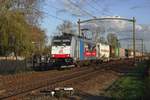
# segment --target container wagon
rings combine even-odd
[[[99,61],[109,61],[110,55],[110,46],[106,44],[98,43],[97,44],[97,58],[101,60]]]

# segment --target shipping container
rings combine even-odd
[[[142,55],[142,53],[138,51],[136,51],[136,55],[137,57],[141,57]]]
[[[117,48],[110,46],[110,58],[118,58],[119,56],[119,48]]]
[[[133,50],[128,50],[128,58],[133,58]]]
[[[115,56],[115,50],[111,45],[110,47],[110,58],[114,58]]]
[[[125,57],[128,58],[129,56],[129,50],[127,49],[125,49]]]
[[[119,48],[117,46],[115,49],[115,57],[118,58],[119,56]]]
[[[97,57],[100,59],[105,60],[103,59],[108,60],[109,60],[110,54],[110,46],[105,44],[99,43],[97,43]]]
[[[125,53],[125,49],[123,48],[119,48],[119,57],[121,58],[125,58],[126,57]]]

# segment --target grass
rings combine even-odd
[[[124,77],[119,80],[118,81],[111,89],[110,92],[109,90],[111,96],[113,99],[126,100],[134,100],[139,98],[143,98],[144,92],[144,90],[145,86],[144,88],[144,82],[138,79],[131,77]]]
[[[144,98],[145,94],[146,87],[145,78],[147,71],[147,63],[144,61],[139,63],[138,62],[137,66],[134,71],[131,72],[122,77],[116,81],[113,85],[107,92],[108,95],[111,96],[112,99],[117,100],[140,100]]]

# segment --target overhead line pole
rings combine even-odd
[[[77,23],[78,25],[78,33],[80,37],[81,31],[80,22],[80,18]],[[78,53],[78,58],[77,56],[78,60],[80,56],[79,51],[79,44],[81,43],[78,43],[77,49]]]
[[[135,65],[136,59],[135,46],[135,23],[136,21],[134,16],[132,21],[133,23],[133,53],[134,59],[134,63]]]
[[[79,37],[81,33],[79,32],[81,32],[80,29],[81,31],[80,24],[80,18],[77,23],[78,23],[78,29]]]
[[[143,54],[144,50],[143,52],[144,44],[143,39],[141,40],[142,42],[142,56],[143,58]]]

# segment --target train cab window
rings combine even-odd
[[[59,36],[61,37],[54,37],[52,41],[52,45],[59,46],[67,46],[71,45],[71,39],[73,38],[69,37]]]
[[[67,46],[71,45],[71,42],[61,42],[63,41],[59,42],[54,41],[53,40],[52,45],[59,46]]]
[[[60,46],[60,42],[53,42],[53,44],[52,42],[53,46]]]
[[[61,40],[53,40],[52,45],[58,46],[61,45]]]
[[[71,41],[67,39],[63,40],[62,39],[62,43],[66,46],[71,45]]]

